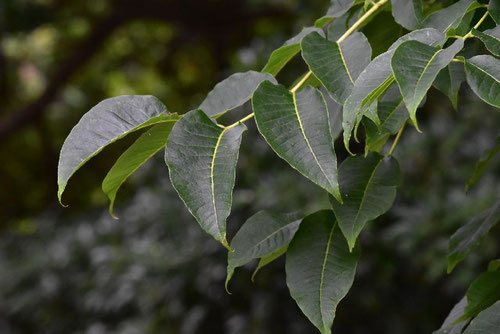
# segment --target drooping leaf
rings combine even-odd
[[[254,94],[252,102],[256,123],[259,130],[268,143],[278,155],[289,163],[292,167],[339,199],[340,195],[337,177],[337,168],[336,157],[330,128],[328,111],[323,97],[320,91],[311,87],[306,87],[297,93],[291,93],[283,85],[274,85],[266,80],[258,88]]]
[[[467,297],[468,303],[463,314],[458,321],[475,317],[482,311],[489,307],[500,299],[500,271],[493,271],[491,272],[484,272],[476,278],[467,290]]]
[[[339,229],[332,212],[324,210],[314,213],[304,219],[289,246],[286,258],[286,280],[291,295],[302,311],[317,328],[324,334],[330,334],[337,305],[347,294],[353,282],[360,253],[358,246],[353,252],[349,252],[348,245]]]
[[[165,147],[168,137],[174,124],[180,117],[176,115],[172,115],[169,121],[157,124],[153,126],[140,136],[117,160],[106,176],[102,183],[102,190],[108,197],[110,201],[109,207],[109,211],[113,216],[113,207],[117,192],[126,179],[136,171],[141,166],[153,156]]]
[[[301,220],[297,214],[281,214],[264,211],[260,211],[247,220],[234,237],[231,242],[231,247],[233,251],[228,253],[228,264],[227,269],[226,288],[233,275],[236,268],[244,265],[255,259],[265,258],[269,261],[269,256],[276,256],[275,252],[281,252],[282,249],[287,247],[298,228]]]
[[[448,262],[448,272],[451,272],[457,264],[463,260],[480,242],[486,234],[490,231],[492,227],[500,221],[500,200],[485,212],[474,218],[468,223],[457,230],[450,239],[449,243]]]
[[[392,14],[396,22],[405,28],[409,30],[413,30],[419,27],[423,18],[423,6],[421,0],[391,0],[392,8]]]
[[[466,80],[464,67],[463,63],[457,62],[451,62],[449,65],[440,71],[433,84],[435,87],[448,96],[451,102],[454,109],[457,110],[458,108],[458,96],[459,90],[462,84]]]
[[[283,46],[273,51],[268,61],[262,70],[263,73],[268,73],[274,76],[276,76],[281,70],[293,57],[299,53],[301,48],[300,43],[303,37],[304,37],[312,32],[316,32],[319,34],[324,36],[324,33],[322,29],[315,27],[306,27],[297,35],[285,42]]]
[[[473,0],[461,0],[447,7],[433,13],[426,17],[422,24],[423,27],[432,28],[436,29],[444,33],[453,28],[456,28],[466,13],[478,7],[478,3]]]
[[[433,46],[438,45],[444,42],[445,36],[435,29],[423,29],[414,31],[400,38],[391,46],[389,50],[375,58],[363,71],[356,80],[351,94],[345,102],[343,112],[344,144],[348,149],[352,131],[356,125],[361,121],[362,117],[376,103],[378,98],[394,83],[394,78],[392,74],[390,63],[391,59],[396,48],[405,41],[414,40]]]
[[[188,209],[204,230],[227,247],[226,234],[226,220],[230,213],[232,201],[232,193],[235,181],[235,171],[242,135],[246,128],[242,123],[232,128],[222,128],[215,123],[205,114],[200,110],[193,110],[184,115],[182,119],[175,124],[169,137],[165,156],[165,160],[168,167],[172,184]]]
[[[475,185],[487,170],[494,159],[500,151],[500,136],[496,139],[496,144],[490,149],[483,154],[481,158],[476,164],[473,172],[471,176],[468,180],[465,186],[465,190],[468,191],[471,187]]]
[[[104,100],[94,107],[83,116],[67,137],[61,149],[58,168],[58,197],[60,202],[67,183],[73,174],[89,160],[110,144],[132,132],[151,125],[167,121],[172,117],[167,111],[166,107],[156,98],[152,96],[129,95],[131,96],[121,96]]]
[[[348,242],[350,249],[354,247],[358,236],[366,223],[376,218],[389,210],[396,196],[396,188],[400,182],[400,174],[398,162],[393,158],[387,158],[375,153],[370,153],[365,157],[359,156],[347,158],[340,166],[339,171],[339,180],[342,191],[343,205],[332,200],[330,201],[337,220],[342,231]]]
[[[483,32],[472,28],[472,34],[480,39],[484,44],[489,51],[495,56],[500,57],[500,26],[496,26],[495,28],[487,30]]]
[[[413,124],[418,128],[416,115],[416,111],[418,107],[440,71],[448,65],[459,51],[463,48],[464,44],[463,39],[458,39],[446,49],[437,49],[417,41],[408,41],[401,44],[395,51],[391,61],[391,65],[396,81],[398,84],[406,106]]]
[[[201,104],[198,109],[200,109],[207,115],[211,117],[216,117],[221,115],[230,110],[240,106],[249,100],[257,87],[261,82],[266,80],[277,83],[274,77],[267,73],[263,73],[252,71],[241,73],[237,73],[230,76],[216,85]]]
[[[261,269],[277,259],[281,256],[285,254],[288,248],[288,245],[285,246],[268,255],[264,256],[260,259],[258,264],[252,275],[251,280],[254,281],[257,274]]]
[[[467,298],[464,296],[452,309],[439,330],[433,332],[433,334],[461,334],[463,329],[467,324],[469,322],[465,321],[456,322],[462,316],[467,305]]]
[[[465,331],[464,334],[487,334],[498,333],[500,328],[500,300],[494,304],[480,313],[476,318],[472,320],[470,324]]]
[[[334,100],[342,105],[345,100],[350,94],[352,90],[354,82],[362,71],[368,64],[371,58],[371,48],[365,36],[358,32],[353,34],[341,43],[332,42],[316,33],[311,33],[301,41],[302,55],[309,68],[327,89]]]
[[[488,7],[488,10],[490,15],[496,23],[496,24],[500,24],[500,1],[498,0],[490,0]]]
[[[500,60],[492,56],[486,55],[479,55],[466,60],[465,63],[465,69],[467,81],[472,90],[484,101],[489,104],[498,108],[500,107]]]

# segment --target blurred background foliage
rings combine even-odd
[[[234,72],[262,68],[271,51],[323,13],[328,5],[325,0],[182,0],[98,0],[76,1],[54,0],[0,0],[0,210],[0,333],[316,333],[287,294],[282,259],[261,271],[253,284],[250,280],[253,267],[239,269],[231,285],[232,296],[224,292],[226,252],[202,232],[171,188],[161,154],[141,169],[126,183],[117,200],[118,222],[107,214],[105,197],[100,190],[100,181],[121,151],[134,139],[122,140],[81,170],[70,184],[64,201],[71,206],[65,210],[56,203],[56,175],[58,152],[66,135],[85,111],[106,97],[125,94],[152,94],[162,99],[170,111],[182,113],[197,106],[213,85]],[[460,226],[493,203],[500,190],[500,163],[498,157],[487,174],[468,194],[463,187],[481,153],[494,144],[500,122],[500,114],[476,99],[464,84],[460,93],[460,108],[456,113],[445,96],[433,89],[421,114],[423,134],[407,130],[396,152],[405,177],[393,210],[369,226],[362,236],[363,254],[353,289],[338,310],[334,330],[339,333],[428,333],[438,328],[453,304],[463,296],[469,283],[500,252],[498,226],[476,252],[450,275],[445,274],[448,237]],[[230,236],[255,212],[262,209],[309,212],[328,206],[326,195],[274,156],[251,124],[242,144],[232,216],[229,222]],[[364,29],[378,54],[401,28],[393,24],[389,13],[382,13]],[[305,65],[299,60],[292,62],[278,78],[288,84],[302,72]],[[340,158],[347,156],[338,144]]]

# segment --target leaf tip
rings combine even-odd
[[[65,208],[69,206],[69,205],[64,204],[62,201],[62,195],[64,191],[64,186],[60,186],[57,194],[59,204],[63,207]]]

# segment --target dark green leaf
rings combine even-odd
[[[396,188],[399,184],[400,180],[400,175],[399,166],[396,160],[392,157],[387,159],[380,155],[375,153],[370,153],[366,158],[361,156],[351,157],[347,158],[340,166],[339,171],[339,180],[342,193],[343,205],[332,200],[330,201],[337,220],[341,229],[349,244],[350,250],[354,247],[357,238],[366,223],[376,218],[389,210],[396,196]]]
[[[463,329],[467,325],[467,321],[456,322],[461,317],[464,312],[465,308],[467,305],[467,298],[463,297],[452,309],[439,330],[433,332],[433,334],[461,334]]]
[[[257,87],[261,82],[266,80],[277,83],[274,77],[267,73],[263,73],[252,71],[241,73],[237,73],[230,76],[226,79],[216,85],[212,91],[208,93],[206,98],[199,107],[207,115],[211,117],[216,117],[221,115],[230,110],[240,106],[249,100]]]
[[[463,48],[464,44],[463,39],[457,39],[452,45],[445,49],[437,49],[417,41],[408,41],[401,44],[395,51],[391,61],[391,66],[396,80],[398,84],[411,119],[414,125],[418,128],[416,115],[416,111],[418,107],[440,71],[448,65],[459,51]]]
[[[396,48],[405,41],[414,40],[422,42],[433,46],[438,45],[444,42],[445,36],[435,29],[423,29],[414,31],[400,38],[392,45],[388,51],[375,58],[363,71],[355,82],[352,93],[345,102],[343,112],[344,144],[348,149],[352,131],[366,113],[371,108],[375,109],[374,105],[379,97],[391,86],[394,81],[390,65],[391,59]]]
[[[132,96],[121,96],[104,100],[98,104],[83,116],[67,137],[61,149],[58,168],[58,197],[60,202],[68,181],[75,172],[89,160],[110,144],[132,132],[151,125],[167,121],[172,117],[167,111],[165,106],[156,98],[152,96],[130,95]]]
[[[109,211],[113,215],[113,207],[117,192],[126,179],[154,155],[158,152],[163,149],[166,144],[169,135],[174,124],[180,117],[173,115],[169,121],[157,124],[153,126],[139,137],[118,159],[106,176],[102,183],[102,189],[106,194],[110,200]]]
[[[326,16],[333,17],[340,17],[344,15],[354,4],[354,0],[331,0],[331,4],[327,12]]]
[[[324,87],[320,89],[325,99],[325,100],[329,114],[329,118],[332,136],[333,142],[338,138],[342,131],[342,106],[333,100]]]
[[[472,251],[474,247],[478,245],[484,236],[487,235],[491,228],[500,221],[500,200],[484,213],[474,218],[467,224],[457,230],[450,239],[449,245],[448,262],[448,272],[452,271],[456,265],[460,262]]]
[[[483,154],[482,157],[476,164],[473,172],[466,184],[465,189],[467,191],[479,181],[479,180],[487,170],[493,161],[496,156],[500,151],[500,136],[496,139],[496,144],[490,149]]]
[[[464,16],[468,12],[477,8],[478,4],[475,0],[461,0],[445,8],[435,12],[426,17],[422,25],[428,28],[434,28],[440,31],[445,33],[449,30],[457,27]]]
[[[480,313],[476,318],[472,320],[470,324],[465,331],[464,334],[489,334],[498,333],[500,330],[500,300],[485,310]]]
[[[371,48],[366,38],[363,34],[358,32],[352,35],[341,43],[332,42],[322,37],[316,33],[311,33],[302,40],[302,55],[311,70],[314,74],[328,90],[334,100],[343,105],[346,98],[350,95],[354,82],[362,71],[368,64],[371,58]]]
[[[500,60],[492,56],[486,55],[479,55],[466,60],[465,63],[466,78],[469,85],[472,89],[481,99],[489,104],[498,108],[500,107]]]
[[[500,24],[500,0],[490,0],[488,7],[488,10],[490,15],[496,23],[496,24]]]
[[[283,46],[273,51],[268,61],[262,70],[262,72],[272,74],[270,75],[276,76],[287,63],[297,54],[298,54],[301,48],[300,43],[303,37],[304,37],[312,32],[316,32],[319,34],[324,36],[324,33],[322,29],[314,27],[305,28],[297,35],[285,42]]]
[[[459,90],[462,84],[466,80],[464,67],[463,63],[457,62],[451,62],[449,65],[440,71],[433,84],[435,87],[448,96],[451,102],[454,109],[457,110],[458,108],[458,96]]]
[[[495,28],[487,30],[483,32],[479,31],[475,29],[472,29],[472,34],[480,39],[485,45],[488,50],[495,56],[500,57],[500,26],[496,26]]]
[[[261,269],[281,256],[286,253],[287,249],[288,249],[288,245],[285,246],[268,255],[264,256],[260,259],[256,269],[253,272],[251,280],[254,281],[257,274]]]
[[[467,292],[467,296],[468,304],[465,309],[465,312],[459,320],[463,320],[469,318],[476,317],[480,312],[489,307],[500,299],[500,271],[495,271],[491,272],[484,272],[472,283]]]
[[[405,28],[409,30],[413,30],[419,27],[421,23],[423,16],[423,6],[421,0],[391,0],[392,8],[392,14],[396,22]]]
[[[193,110],[186,114],[181,120],[176,123],[168,139],[165,159],[169,169],[171,182],[188,209],[204,230],[227,247],[226,234],[226,220],[230,213],[232,201],[232,193],[235,181],[235,171],[242,135],[246,128],[242,123],[233,128],[222,128],[214,122],[200,110]]]
[[[323,97],[320,91],[311,87],[307,87],[297,93],[291,93],[283,85],[274,85],[266,80],[258,88],[254,94],[252,102],[256,123],[259,130],[269,144],[278,155],[289,163],[292,167],[339,199],[340,195],[337,177],[337,162],[330,128],[328,111]]]
[[[281,250],[286,248],[298,228],[300,223],[298,214],[280,214],[264,211],[260,211],[247,220],[234,237],[231,242],[231,247],[234,251],[228,253],[228,260],[226,284],[226,288],[236,268],[244,265],[255,259],[262,258],[266,258],[267,264],[277,257],[282,254]],[[281,252],[278,256],[275,252]],[[274,257],[271,261],[269,256]]]
[[[336,308],[339,303],[347,294],[353,282],[360,253],[358,247],[351,253],[331,211],[319,211],[305,218],[291,242],[286,257],[286,278],[290,293],[302,311],[317,328],[324,334],[329,334],[334,320]]]

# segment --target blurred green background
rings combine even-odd
[[[261,271],[254,284],[250,280],[253,267],[240,268],[231,284],[231,296],[224,291],[226,252],[197,226],[170,185],[161,154],[138,171],[121,190],[116,207],[120,220],[113,220],[106,211],[107,200],[100,190],[100,182],[122,150],[134,140],[130,137],[114,145],[81,170],[70,183],[64,201],[70,208],[61,208],[56,201],[56,177],[58,153],[64,139],[81,115],[104,98],[125,94],[153,94],[162,100],[172,112],[182,113],[196,107],[216,83],[234,72],[261,69],[272,50],[323,14],[328,5],[327,0],[85,0],[0,0],[0,333],[169,333],[316,333],[287,293],[282,259]],[[446,97],[433,89],[420,115],[423,134],[407,130],[396,152],[405,177],[392,211],[371,224],[362,235],[363,254],[353,289],[339,307],[334,329],[335,333],[429,333],[438,327],[450,309],[464,294],[469,283],[500,250],[498,227],[474,254],[449,276],[445,274],[448,236],[477,213],[489,206],[500,192],[500,163],[497,157],[488,173],[470,193],[464,193],[464,184],[482,152],[492,146],[498,133],[500,114],[477,99],[464,84],[460,93],[460,108],[455,113]],[[260,209],[309,212],[328,206],[326,195],[276,157],[257,134],[252,123],[243,140],[229,231],[230,238],[247,218]],[[403,33],[386,11],[373,20],[365,30],[374,47],[391,43],[395,33]],[[305,69],[303,62],[295,60],[277,78],[288,84]],[[239,115],[249,111],[246,105],[234,114]],[[339,157],[347,156],[339,144]]]

